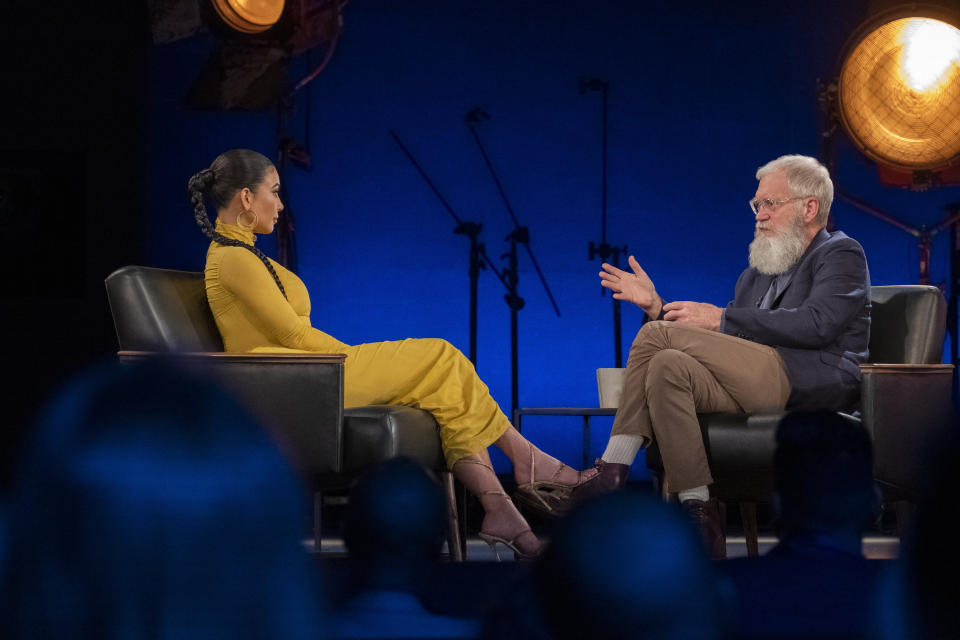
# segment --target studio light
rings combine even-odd
[[[933,10],[924,11],[922,6],[911,5],[903,9],[888,11],[863,24],[850,40],[842,57],[837,87],[837,103],[840,120],[851,139],[862,152],[887,171],[909,175],[921,183],[937,172],[953,175],[960,167],[960,32],[955,21],[948,21],[946,12]]]
[[[261,33],[272,27],[279,20],[283,13],[285,0],[212,0],[213,7],[220,18],[231,28],[242,33],[250,34]]]
[[[190,85],[184,97],[184,105],[192,109],[273,111],[317,75],[330,59],[343,26],[342,12],[348,0],[148,0],[153,43],[165,45],[206,33],[212,34],[215,46]],[[325,50],[322,60],[302,79],[291,84],[288,74],[289,65],[294,58],[308,51],[321,47]]]

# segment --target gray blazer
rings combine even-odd
[[[864,252],[860,244],[839,231],[830,233],[821,229],[813,239],[770,309],[759,309],[760,304],[773,278],[750,268],[743,272],[737,281],[734,300],[724,310],[723,332],[731,335],[775,347],[783,359],[791,386],[787,409],[814,409],[847,410],[855,408],[859,398],[860,377],[859,364],[867,359],[870,328],[870,280]]]

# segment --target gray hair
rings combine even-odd
[[[820,227],[826,226],[827,221],[834,194],[834,187],[828,171],[819,161],[812,157],[799,155],[784,155],[758,168],[756,175],[757,180],[770,173],[783,170],[786,175],[787,183],[793,197],[813,196],[819,201],[819,209],[816,221]]]

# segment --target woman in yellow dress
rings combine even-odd
[[[208,300],[227,352],[274,352],[287,350],[346,354],[344,406],[387,404],[414,406],[430,412],[437,420],[447,465],[468,490],[479,498],[485,513],[479,536],[490,545],[505,544],[521,556],[536,556],[541,544],[501,486],[490,463],[487,447],[495,444],[511,459],[518,486],[517,497],[534,508],[556,515],[564,492],[591,478],[595,471],[579,473],[536,448],[513,428],[475,372],[472,363],[447,341],[439,339],[416,339],[348,345],[310,325],[310,297],[302,280],[254,247],[256,234],[272,234],[281,209],[278,173],[268,158],[252,150],[234,149],[219,155],[209,167],[193,175],[188,184],[196,220],[210,240],[204,275]],[[216,226],[211,225],[206,212],[205,197],[217,207]]]

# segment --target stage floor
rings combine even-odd
[[[881,560],[895,559],[899,552],[899,538],[894,536],[869,535],[863,537],[863,546],[864,554],[867,558]],[[497,561],[497,557],[486,543],[475,537],[468,537],[466,560],[470,562],[484,562]],[[322,553],[333,557],[346,555],[346,550],[342,538],[325,536],[322,540]],[[747,554],[744,536],[730,535],[727,538],[727,558],[745,557]],[[777,538],[773,536],[760,536],[758,542],[761,555],[765,553],[777,543]],[[514,562],[514,556],[506,547],[498,545],[500,561]],[[312,539],[303,541],[305,548],[312,550],[313,543]],[[442,551],[446,555],[446,546]]]

